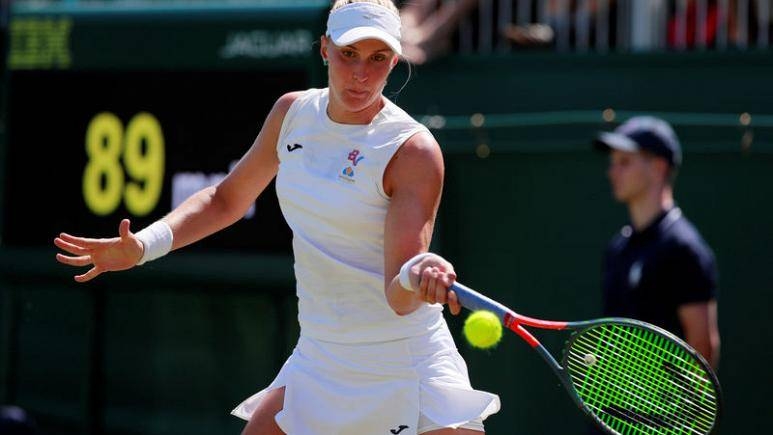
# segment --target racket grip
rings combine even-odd
[[[455,292],[461,305],[471,311],[484,310],[490,311],[497,315],[504,324],[506,314],[511,311],[503,305],[460,283],[456,282],[448,289]]]

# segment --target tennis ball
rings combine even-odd
[[[482,349],[486,349],[495,346],[500,340],[502,336],[502,325],[499,319],[494,313],[484,310],[478,310],[469,315],[464,324],[463,333],[468,342],[474,347]]]

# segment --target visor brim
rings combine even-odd
[[[386,32],[378,28],[365,26],[352,28],[338,34],[332,33],[330,36],[334,44],[338,46],[347,46],[366,39],[376,39],[383,42],[398,55],[402,55],[402,50],[400,42],[398,39]]]

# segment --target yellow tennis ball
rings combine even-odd
[[[469,315],[464,324],[463,333],[468,342],[474,347],[482,349],[486,349],[495,346],[500,340],[502,336],[502,325],[499,318],[492,312],[484,310],[478,310]]]

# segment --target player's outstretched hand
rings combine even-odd
[[[66,233],[62,233],[54,239],[54,245],[72,255],[65,255],[57,252],[56,259],[61,263],[77,267],[92,266],[86,273],[74,277],[75,281],[80,282],[89,281],[104,272],[125,270],[134,267],[143,255],[143,245],[130,230],[130,219],[123,219],[119,226],[119,236],[111,238],[87,238],[75,236]]]

